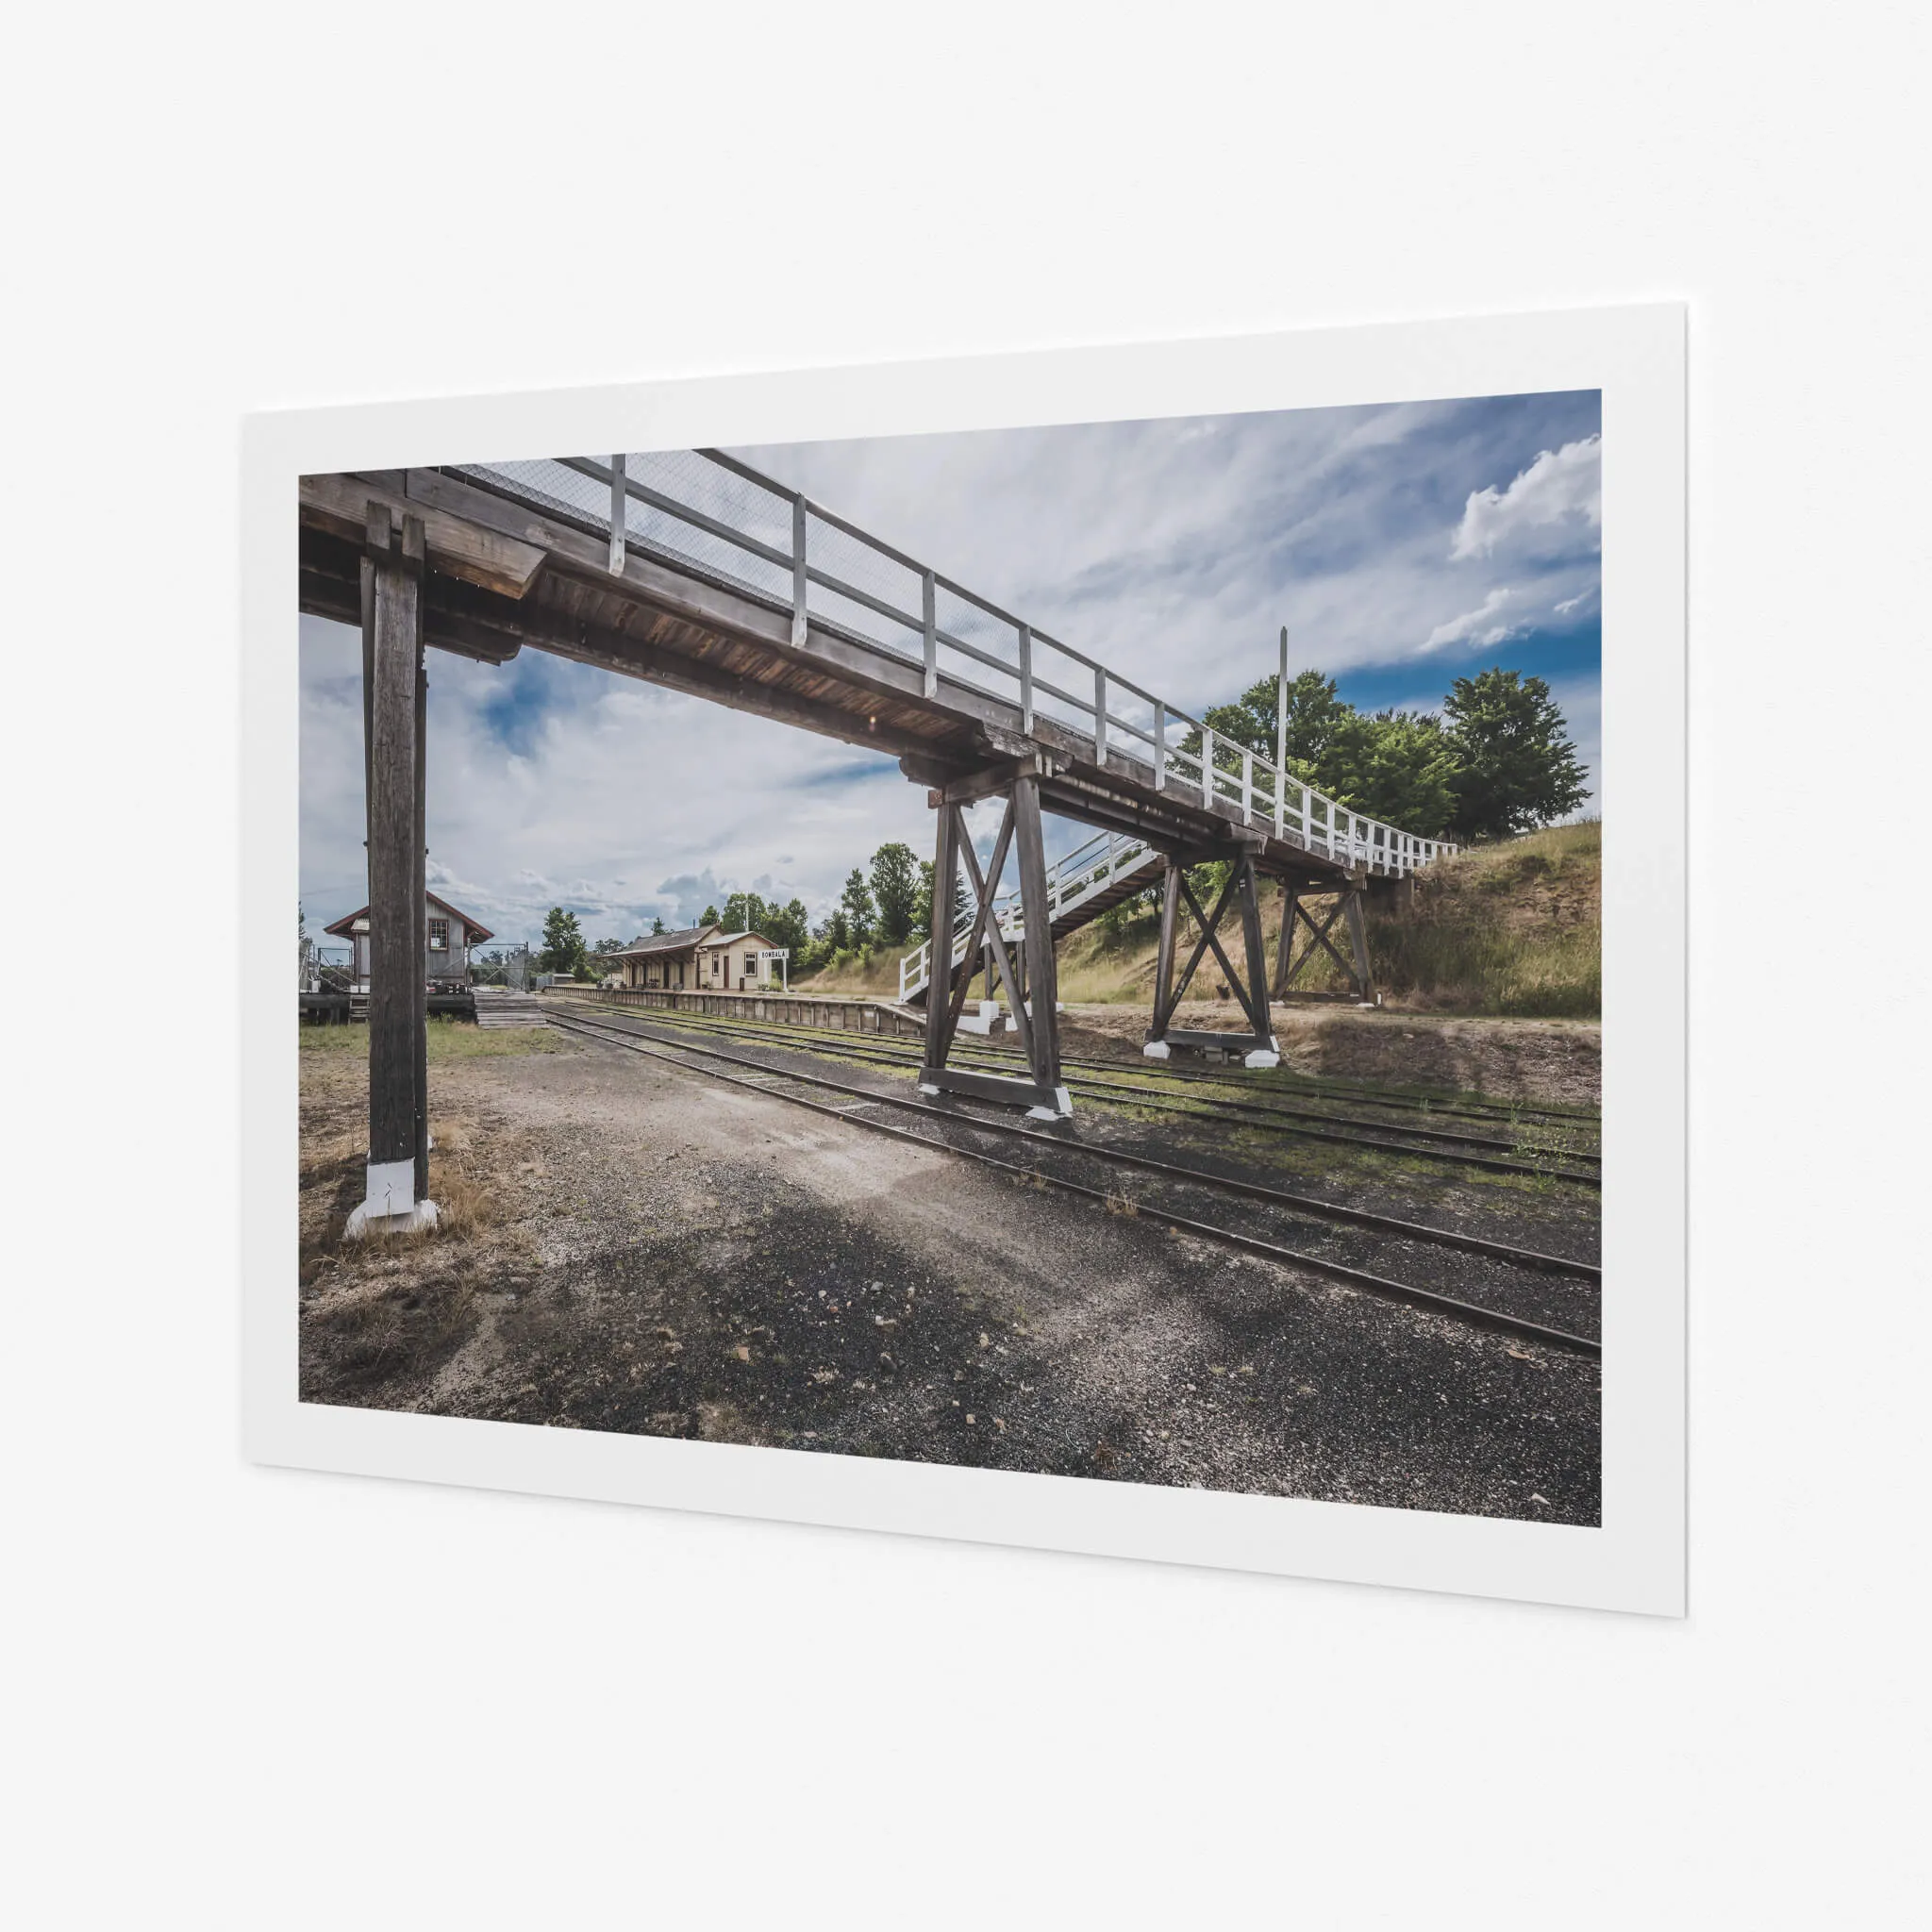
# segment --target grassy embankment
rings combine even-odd
[[[1595,1018],[1601,1000],[1601,822],[1589,821],[1469,850],[1418,875],[1408,909],[1371,909],[1369,935],[1374,972],[1386,1000],[1416,1010],[1540,1017]],[[1058,948],[1060,997],[1070,1004],[1151,1003],[1158,919],[1153,907],[1135,903],[1070,936]],[[797,982],[799,991],[895,998],[899,950],[883,950]],[[1350,982],[1322,955],[1297,979],[1296,991],[1346,991]],[[1279,924],[1279,894],[1266,887],[1262,912],[1271,962]],[[1192,991],[1211,1001],[1222,977],[1209,958]],[[1332,935],[1346,953],[1345,932],[1339,923]],[[1326,902],[1313,901],[1310,908],[1323,917]]]

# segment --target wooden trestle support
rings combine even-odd
[[[1029,760],[938,788],[928,795],[937,814],[931,949],[934,969],[927,987],[924,1055],[918,1085],[927,1094],[949,1092],[1026,1108],[1028,1118],[1058,1121],[1072,1114],[1072,1102],[1062,1079],[1058,1027],[1057,978],[1036,760]],[[982,955],[989,958],[1006,992],[1012,1026],[1030,1072],[1022,1079],[948,1066],[968,991]],[[990,861],[982,872],[962,815],[968,803],[1004,794],[1006,808]],[[1024,930],[1014,954],[992,914],[993,903],[1010,849],[1017,856]],[[974,902],[971,931],[959,963],[949,974],[939,962],[951,962],[955,941],[955,896],[962,861]]]
[[[350,1215],[349,1236],[433,1226],[438,1211],[428,1197],[428,1127],[426,1065],[426,990],[422,940],[425,886],[425,674],[424,658],[425,529],[420,518],[405,515],[398,537],[389,507],[371,502],[360,570],[370,941],[370,1112],[364,1202]]]
[[[1187,876],[1187,859],[1170,854],[1164,871],[1153,1021],[1142,1050],[1147,1058],[1165,1059],[1174,1048],[1241,1055],[1249,1067],[1271,1068],[1279,1063],[1279,1048],[1270,1024],[1268,971],[1259,908],[1258,886],[1252,850],[1244,845],[1230,860],[1228,874],[1210,912],[1204,911]],[[1177,1028],[1173,1024],[1174,1014],[1207,953],[1211,949],[1248,1024],[1246,1031]],[[1240,912],[1244,971],[1237,971],[1222,942],[1218,928],[1232,906]],[[1177,978],[1174,972],[1183,904],[1195,921],[1199,935]]]
[[[1362,1005],[1375,1005],[1376,996],[1367,942],[1363,903],[1367,883],[1358,877],[1338,893],[1332,885],[1308,886],[1292,882],[1284,882],[1282,914],[1273,985],[1274,997],[1284,998],[1297,978],[1318,952],[1324,952],[1342,973],[1354,980]],[[1337,901],[1319,923],[1304,903],[1304,895],[1325,896],[1335,892]],[[1344,958],[1329,936],[1338,920],[1346,921],[1353,959]],[[1298,958],[1293,955],[1295,934],[1299,926],[1306,926],[1310,938]]]

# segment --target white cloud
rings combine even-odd
[[[1485,648],[1503,642],[1516,634],[1518,627],[1509,624],[1491,622],[1514,594],[1507,585],[1491,591],[1479,607],[1435,626],[1421,648],[1426,653],[1450,643],[1470,642]]]
[[[1508,543],[1527,532],[1580,518],[1591,527],[1601,527],[1600,432],[1566,444],[1555,452],[1544,450],[1502,491],[1490,487],[1470,493],[1450,553],[1452,561],[1491,556],[1500,544]]]
[[[1289,624],[1291,666],[1341,675],[1458,644],[1483,650],[1527,632],[1559,599],[1594,598],[1599,558],[1586,548],[1595,471],[1594,404],[1558,397],[1311,410],[782,446],[740,454],[1188,711],[1226,701],[1274,665],[1278,626]],[[891,839],[929,856],[934,833],[924,795],[885,756],[529,652],[500,669],[431,654],[429,710],[429,874],[448,898],[509,938],[535,936],[550,905],[570,903],[594,939],[687,924],[736,889],[804,900],[815,919],[836,901],[848,870]],[[302,625],[302,884],[311,929],[364,899],[359,644],[354,631],[306,618]],[[985,855],[999,820],[996,807],[973,814],[976,848]],[[1475,561],[1445,555],[1460,508]],[[1054,820],[1050,850],[1079,843],[1087,829]],[[1510,535],[1558,532],[1573,554]],[[1485,478],[1514,477],[1507,489],[1470,490]],[[1120,695],[1121,712],[1141,717],[1146,708]]]

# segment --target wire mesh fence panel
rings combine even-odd
[[[497,948],[471,959],[469,971],[471,985],[499,987],[517,991],[527,991],[532,968],[532,960],[528,946]]]

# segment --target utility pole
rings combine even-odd
[[[1278,772],[1285,772],[1288,708],[1288,627],[1284,624],[1280,630],[1279,669],[1277,687],[1277,726],[1275,761]]]

